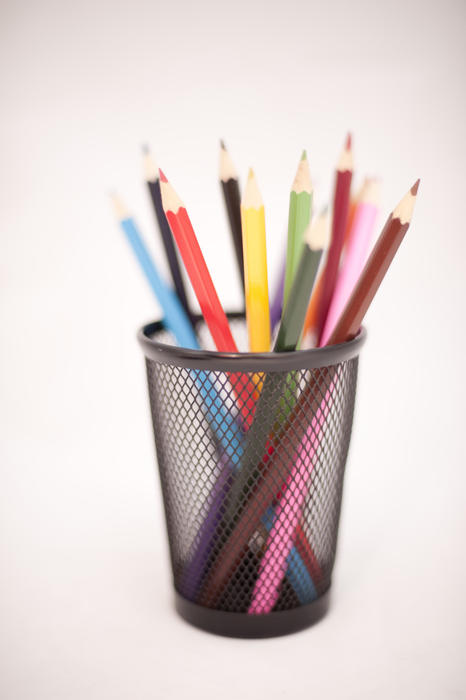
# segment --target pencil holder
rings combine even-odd
[[[351,434],[358,367],[358,356],[366,335],[363,329],[354,340],[337,346],[286,353],[232,354],[210,351],[211,339],[200,318],[196,326],[203,351],[178,348],[160,321],[141,328],[138,337],[146,358],[149,395],[175,591],[175,605],[180,615],[195,626],[221,635],[241,637],[268,637],[290,633],[309,626],[322,617],[328,608],[331,577],[335,558],[345,465]],[[229,314],[230,325],[240,348],[248,346],[245,320],[240,314]],[[254,391],[245,397],[246,386]]]

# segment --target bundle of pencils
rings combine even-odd
[[[219,474],[209,498],[207,513],[183,574],[188,597],[202,605],[213,605],[228,584],[232,569],[257,532],[262,532],[262,554],[248,608],[251,615],[270,613],[276,605],[283,580],[287,578],[301,604],[318,596],[319,565],[304,534],[301,521],[303,506],[312,481],[313,462],[332,399],[335,373],[330,366],[311,376],[307,385],[300,388],[282,373],[270,373],[264,377],[241,371],[228,375],[235,406],[227,410],[214,377],[207,372],[193,374],[198,391],[198,401],[214,436],[218,454]],[[271,309],[269,305],[265,208],[254,172],[250,169],[241,199],[237,173],[223,140],[220,151],[220,179],[239,275],[242,280],[250,353],[286,353],[298,351],[301,345],[321,347],[343,343],[357,336],[366,313],[410,224],[419,184],[418,179],[392,211],[370,253],[370,243],[380,205],[379,181],[368,177],[357,195],[352,198],[353,160],[351,139],[348,135],[337,165],[332,206],[312,216],[313,190],[306,150],[301,156],[290,194],[286,254]],[[143,150],[145,175],[171,277],[171,285],[164,280],[150,254],[135,223],[118,197],[114,197],[115,211],[122,228],[163,311],[164,324],[181,347],[201,350],[194,315],[188,303],[181,261],[201,309],[202,316],[218,351],[238,354],[238,348],[186,208],[162,171],[157,169],[147,147]],[[302,414],[310,415],[308,425],[302,425]]]

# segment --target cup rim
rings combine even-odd
[[[190,349],[159,342],[152,336],[166,330],[162,320],[147,323],[138,330],[137,337],[146,358],[155,362],[193,369],[233,372],[241,371],[248,372],[280,372],[299,369],[313,369],[337,364],[351,359],[359,355],[360,351],[366,340],[367,334],[365,327],[361,327],[357,335],[351,340],[337,345],[278,353],[274,352],[260,353],[230,353],[214,351]],[[226,315],[231,320],[244,319],[244,312],[231,312]],[[193,317],[196,323],[204,321],[201,315]]]

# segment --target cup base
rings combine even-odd
[[[241,638],[263,638],[281,636],[300,631],[315,624],[324,617],[329,607],[330,597],[330,588],[324,594],[311,603],[290,610],[274,612],[262,615],[249,615],[245,613],[235,613],[215,610],[195,604],[175,592],[175,607],[179,615],[190,624],[205,631],[222,636]]]

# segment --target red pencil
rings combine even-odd
[[[176,193],[161,170],[159,168],[162,202],[166,217],[176,242],[205,320],[218,351],[220,352],[237,353],[238,349],[230,329],[228,321],[219,299],[185,206]],[[253,422],[256,392],[256,387],[247,374],[235,373],[230,379],[237,398],[244,421],[248,426]]]
[[[319,345],[337,278],[340,260],[344,239],[345,229],[348,216],[353,166],[353,161],[351,147],[351,135],[348,134],[344,149],[341,154],[337,167],[334,196],[331,240],[328,252],[327,260],[323,274],[322,290],[317,321],[317,341]]]

